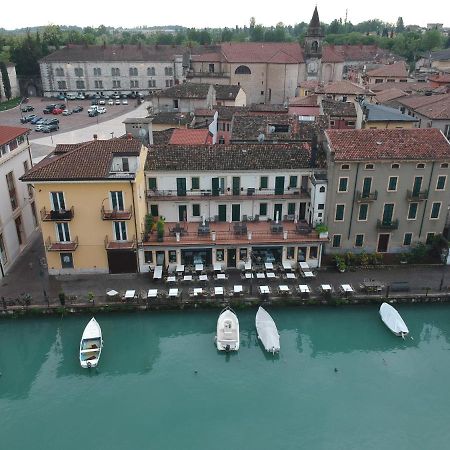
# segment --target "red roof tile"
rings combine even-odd
[[[234,42],[219,44],[225,58],[228,62],[235,63],[287,63],[296,64],[300,62],[304,62],[303,51],[299,43],[283,43],[261,42],[248,42],[244,43]]]
[[[428,96],[424,95],[420,95],[410,96],[402,98],[397,99],[397,102],[411,109],[421,108],[427,105],[430,105],[434,103],[440,102],[443,100],[447,100],[450,98],[450,94],[441,94],[439,95],[432,95]]]
[[[338,81],[326,84],[322,87],[317,87],[317,92],[321,91],[327,94],[357,95],[361,94],[368,95],[375,95],[371,91],[364,87],[352,82],[345,80],[341,80],[343,81]]]
[[[438,101],[419,108],[415,109],[415,112],[426,117],[430,119],[443,120],[450,120],[450,94],[446,94],[442,99]]]
[[[335,51],[333,47],[328,46],[324,46],[323,48],[322,55],[322,63],[331,63],[344,62],[344,58]]]
[[[375,76],[383,77],[404,78],[408,78],[408,73],[406,69],[406,64],[402,61],[391,64],[385,65],[381,67],[367,72],[367,77],[377,77]]]
[[[350,130],[326,130],[325,134],[335,161],[353,161],[402,160],[450,160],[450,144],[439,129],[428,128],[430,129],[372,129]]]
[[[408,94],[400,89],[395,88],[391,88],[380,92],[376,94],[376,100],[378,103],[382,103],[387,102],[391,100],[406,96],[408,95]]]
[[[175,129],[169,142],[169,144],[174,145],[191,145],[212,144],[212,137],[208,129]]]
[[[0,145],[3,145],[22,135],[26,133],[31,130],[29,128],[21,127],[6,126],[0,125]]]
[[[375,92],[383,91],[387,89],[393,88],[397,88],[401,89],[407,93],[418,92],[422,92],[433,89],[432,84],[427,82],[402,82],[401,84],[398,82],[384,82],[382,83],[372,83],[368,85],[368,88]]]

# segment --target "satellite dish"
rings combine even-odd
[[[148,131],[146,129],[142,128],[139,131],[139,135],[141,138],[145,138],[148,134]]]
[[[272,125],[268,127],[269,134],[270,133],[274,133],[275,131],[275,126]]]
[[[263,143],[265,139],[265,135],[262,133],[258,135],[257,139],[259,143]]]

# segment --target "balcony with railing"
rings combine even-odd
[[[428,190],[420,191],[407,190],[407,194],[406,196],[408,201],[414,202],[426,200],[428,197]]]
[[[364,203],[365,202],[369,202],[376,201],[378,196],[378,191],[374,190],[376,191],[370,192],[365,192],[357,191],[356,194],[356,201]]]
[[[200,222],[165,223],[164,235],[159,237],[157,232],[142,235],[141,243],[146,246],[168,246],[223,245],[257,245],[261,244],[272,245],[298,245],[302,243],[327,242],[328,238],[320,238],[318,233],[304,221],[292,221],[266,222],[253,221],[251,222],[208,222],[204,225]]]
[[[378,219],[377,222],[377,229],[384,230],[394,230],[398,229],[399,225],[399,223],[398,219],[388,221],[386,220],[382,220]]]
[[[78,236],[76,236],[74,240],[60,242],[54,241],[52,241],[50,237],[48,237],[45,243],[45,244],[47,251],[62,252],[71,252],[76,250],[78,246]]]
[[[228,198],[231,200],[251,200],[252,198],[259,199],[291,199],[295,200],[300,199],[310,199],[310,189],[300,187],[296,188],[292,187],[283,189],[267,189],[245,188],[234,189],[232,188],[225,189],[191,190],[157,190],[151,189],[147,190],[147,198],[160,201],[191,200],[204,200],[220,198]]]
[[[110,240],[108,236],[109,235],[106,235],[104,241],[105,249],[108,250],[131,250],[136,249],[137,245],[136,236],[133,236],[132,240],[120,240],[122,241],[114,240]]]
[[[45,207],[41,209],[40,214],[41,212],[41,221],[51,221],[64,222],[71,221],[74,216],[74,209],[73,205],[70,209],[52,210],[47,210]]]
[[[132,216],[133,210],[131,206],[130,208],[123,210],[106,210],[103,205],[101,208],[101,216],[102,220],[130,220]]]

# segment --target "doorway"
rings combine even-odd
[[[382,253],[386,253],[388,250],[389,241],[390,237],[390,234],[379,234],[378,239],[377,252]]]
[[[222,222],[226,222],[226,205],[218,205],[218,220]]]
[[[235,268],[236,266],[236,249],[232,248],[228,249],[227,250],[227,267]]]
[[[275,221],[278,219],[280,222],[282,219],[282,211],[283,205],[281,204],[275,204],[274,207],[274,213],[273,220]]]
[[[240,204],[232,204],[232,221],[235,222],[239,222],[240,220]]]
[[[179,214],[179,219],[178,217],[179,222],[187,221],[187,205],[180,205],[178,206]]]

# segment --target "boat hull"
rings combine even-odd
[[[100,326],[96,320],[93,317],[90,322],[86,326],[81,339],[80,344],[79,357],[81,368],[93,368],[97,367],[99,362],[103,345],[102,334]]]
[[[236,315],[230,308],[226,308],[220,313],[217,323],[217,331],[215,341],[217,350],[226,352],[233,351],[238,351],[240,344],[239,327],[239,323],[238,319]]]
[[[379,313],[381,318],[383,322],[390,330],[393,333],[397,336],[403,337],[408,335],[409,331],[405,323],[400,315],[396,309],[387,303],[383,303],[380,308]]]
[[[255,323],[257,331],[258,337],[262,343],[266,351],[273,354],[280,352],[280,337],[275,323],[273,319],[270,314],[261,307],[259,307],[255,319]]]

